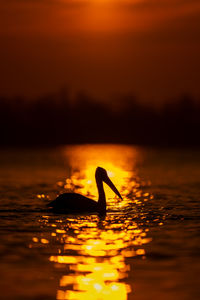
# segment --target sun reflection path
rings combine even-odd
[[[115,215],[109,215],[104,219],[94,216],[70,217],[60,222],[60,219],[43,218],[43,222],[51,228],[50,244],[59,244],[58,254],[49,256],[49,260],[54,263],[56,268],[65,270],[67,272],[60,279],[57,295],[57,300],[66,299],[121,299],[119,300],[127,299],[127,295],[131,290],[131,286],[125,282],[131,267],[126,263],[126,258],[140,256],[144,258],[145,254],[144,245],[150,241],[144,229],[139,229],[137,223],[132,221],[132,217]],[[38,239],[33,242],[37,243]]]
[[[72,146],[63,149],[64,155],[70,168],[70,172],[64,183],[63,181],[58,182],[58,187],[65,189],[60,192],[69,192],[74,191],[94,199],[96,201],[98,197],[95,178],[95,171],[97,166],[105,168],[109,176],[124,198],[124,201],[119,200],[117,196],[114,197],[114,195],[110,188],[105,184],[104,187],[107,199],[107,209],[117,210],[130,207],[130,200],[136,199],[137,194],[141,183],[139,179],[137,178],[136,165],[140,159],[140,151],[136,148],[130,146],[112,145],[85,145],[83,146]]]
[[[57,291],[57,300],[72,299],[83,300],[116,299],[125,300],[133,289],[127,282],[127,278],[130,271],[129,259],[137,257],[145,258],[145,244],[152,240],[147,236],[148,232],[148,228],[143,225],[145,218],[145,214],[138,215],[137,208],[141,206],[144,202],[152,198],[152,195],[143,190],[142,186],[144,185],[137,175],[136,165],[140,158],[140,154],[137,149],[129,146],[97,145],[88,145],[84,146],[76,146],[64,148],[63,153],[70,170],[65,181],[58,182],[58,187],[60,192],[73,191],[88,196],[97,200],[97,191],[94,176],[95,170],[97,166],[104,167],[107,171],[112,180],[123,196],[123,200],[119,201],[109,189],[105,188],[107,198],[108,212],[105,218],[100,218],[96,215],[72,216],[54,216],[50,215],[44,216],[40,219],[41,225],[46,228],[45,232],[49,232],[49,236],[43,236],[42,238],[34,237],[31,246],[33,247],[40,244],[44,247],[53,247],[49,259],[50,262],[54,263],[55,269],[62,270],[62,275],[59,281],[59,287]]]

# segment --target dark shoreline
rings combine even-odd
[[[77,98],[73,105],[68,93],[54,96],[43,97],[32,101],[20,98],[11,99],[0,97],[0,126],[1,130],[0,147],[10,147],[14,146],[21,147],[47,147],[71,144],[104,143],[131,144],[143,146],[168,147],[188,147],[193,148],[200,146],[200,139],[198,138],[200,130],[200,103],[191,97],[186,95],[181,97],[172,103],[165,104],[161,110],[157,109],[138,102],[133,96],[123,97],[117,100],[118,108],[102,103],[85,95],[77,95]]]

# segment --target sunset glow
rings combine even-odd
[[[199,68],[198,61],[198,55],[200,47],[198,36],[200,25],[199,21],[200,5],[198,1],[185,1],[175,0],[155,1],[151,0],[135,1],[108,0],[58,1],[1,1],[0,33],[2,44],[1,51],[3,76],[0,81],[0,88],[3,95],[14,95],[36,96],[57,91],[62,87],[69,87],[73,93],[83,90],[99,98],[105,99],[111,95],[118,93],[132,93],[144,100],[162,102],[169,98],[188,92],[195,96],[199,95],[199,81],[196,75]],[[19,73],[21,66],[23,66],[23,72]]]
[[[200,246],[199,230],[200,158],[200,58],[200,0],[0,0],[0,187],[0,238],[0,289],[3,300],[158,300],[196,300],[199,294]]]

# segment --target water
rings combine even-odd
[[[199,299],[200,245],[200,209],[199,205],[200,191],[200,156],[198,151],[184,150],[166,150],[117,145],[83,145],[51,149],[19,150],[0,150],[0,212],[1,220],[0,227],[1,237],[0,250],[1,258],[0,262],[1,278],[0,284],[1,292],[0,299],[12,300],[47,299],[110,299],[137,299]],[[105,187],[107,198],[108,212],[105,218],[94,215],[57,215],[46,210],[46,204],[60,193],[70,191],[81,193],[93,199],[98,198],[93,174],[97,165],[107,169],[110,177],[123,196],[123,201],[117,198],[109,188]]]

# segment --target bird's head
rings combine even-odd
[[[97,167],[96,169],[95,176],[97,181],[100,180],[104,181],[113,191],[118,197],[122,199],[122,197],[117,189],[108,176],[107,172],[104,168],[100,167]]]
[[[95,176],[98,177],[100,177],[103,181],[103,179],[108,177],[107,171],[103,168],[101,167],[97,167],[96,169]]]

